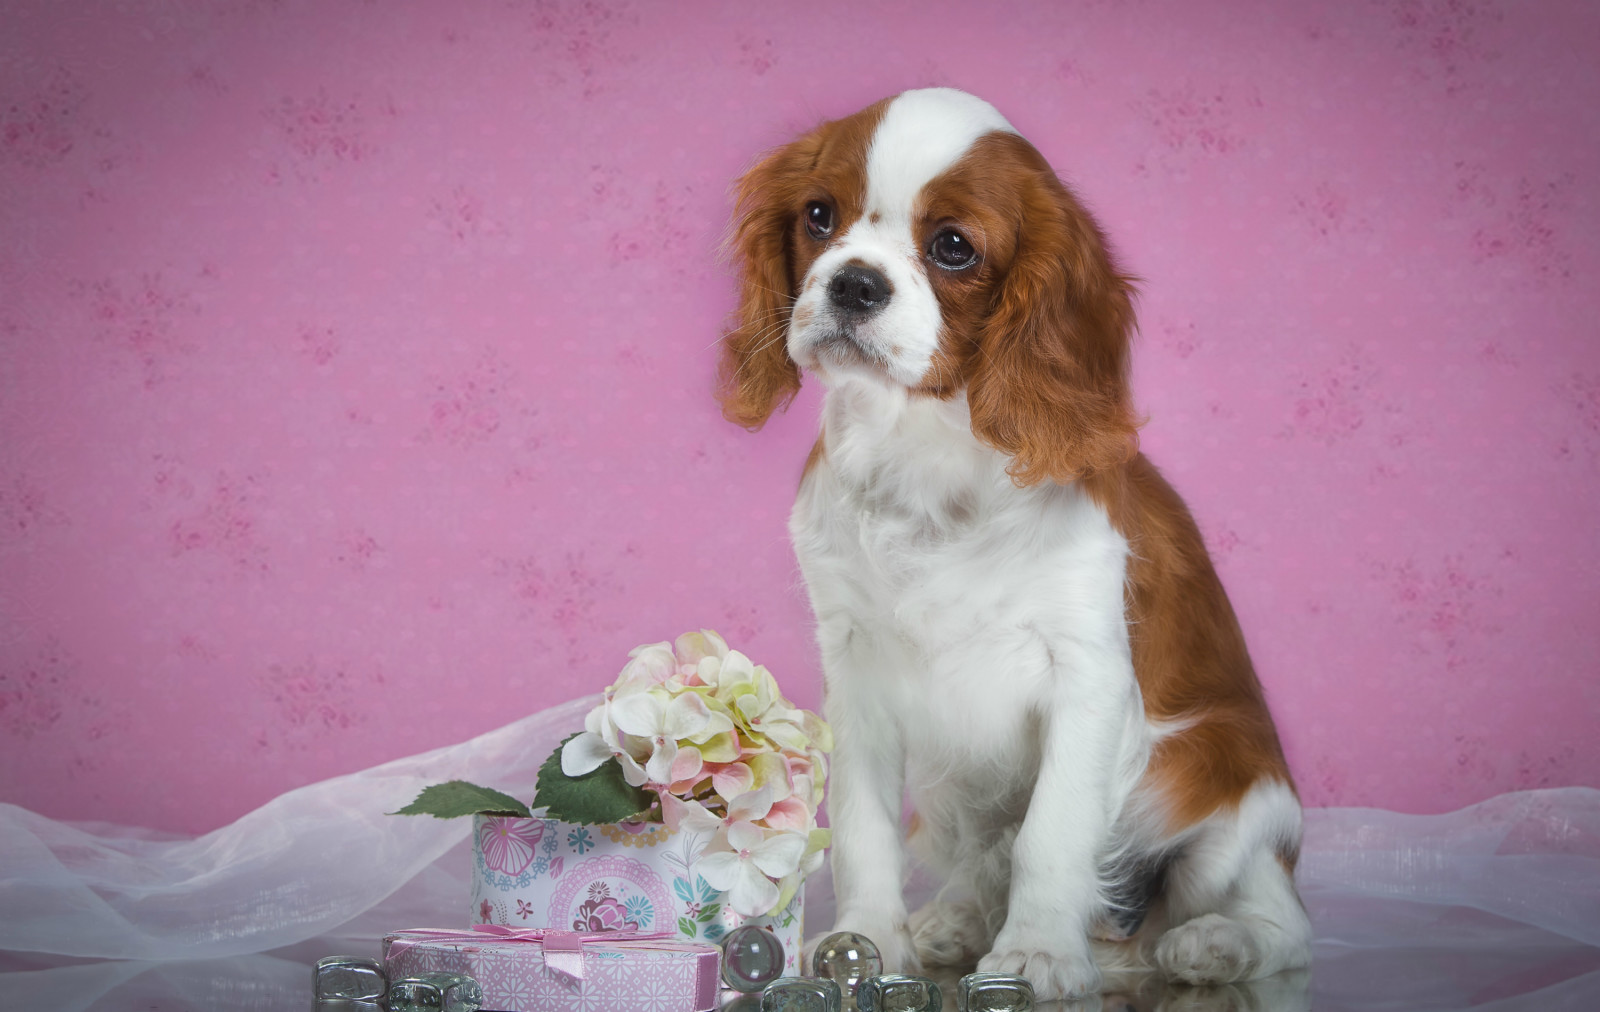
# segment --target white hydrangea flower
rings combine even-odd
[[[808,837],[804,832],[766,832],[749,822],[737,822],[725,828],[696,864],[695,869],[713,888],[726,891],[729,904],[735,912],[745,916],[760,916],[772,911],[781,895],[777,882],[797,873],[807,849]]]
[[[623,762],[625,777],[631,785],[638,786],[644,783],[668,784],[672,782],[672,770],[682,742],[699,743],[732,729],[732,722],[726,715],[711,710],[697,694],[686,692],[675,696],[657,689],[620,697],[611,705],[611,717],[617,728],[630,738],[643,741],[649,751],[641,757],[633,747],[624,750],[635,761],[632,771],[628,762]]]
[[[768,913],[788,902],[804,877],[818,867],[830,833],[815,826],[827,773],[826,753],[832,749],[831,728],[816,715],[785,700],[773,675],[707,629],[664,642],[638,646],[602,700],[586,717],[584,731],[561,746],[560,762],[566,776],[583,776],[615,757],[627,784],[651,789],[659,796],[663,821],[708,843],[696,864],[710,886],[728,892],[727,905],[745,916]]]

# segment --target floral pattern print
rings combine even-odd
[[[639,931],[639,922],[627,920],[626,907],[610,895],[608,887],[603,883],[594,883],[589,888],[589,898],[580,905],[572,922],[572,929],[581,932],[622,931]]]
[[[719,942],[726,932],[719,918],[722,908],[719,898],[721,894],[710,886],[702,876],[695,875],[692,884],[688,877],[680,876],[674,879],[673,886],[674,892],[683,905],[683,912],[677,922],[678,933],[684,937],[692,939],[701,938],[713,942]]]
[[[541,821],[522,818],[487,817],[478,828],[478,841],[487,867],[513,876],[521,874],[534,860],[537,845],[545,832],[545,824]]]

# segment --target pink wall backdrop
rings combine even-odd
[[[1600,143],[1600,6],[1460,0],[860,4],[271,0],[11,1],[0,11],[0,798],[56,816],[207,831],[291,787],[466,737],[608,683],[633,645],[709,625],[774,669],[799,702],[818,704],[820,677],[784,519],[815,424],[815,390],[757,437],[722,422],[710,395],[717,335],[734,287],[718,256],[731,179],[765,148],[905,87],[954,84],[995,101],[1095,207],[1143,289],[1136,378],[1148,450],[1193,504],[1239,610],[1308,802],[1439,812],[1509,789],[1600,781],[1600,341]]]

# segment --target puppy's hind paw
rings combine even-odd
[[[999,972],[1023,976],[1033,984],[1036,998],[1042,1002],[1083,998],[1099,994],[1102,982],[1101,971],[1087,952],[1077,953],[1054,953],[1039,951],[1003,950],[997,949],[980,959],[977,969],[984,972]]]
[[[1256,944],[1248,929],[1237,921],[1217,914],[1206,914],[1171,929],[1161,937],[1154,954],[1156,965],[1173,980],[1191,984],[1218,984],[1247,979],[1259,960]]]
[[[918,954],[925,966],[963,967],[969,965],[988,949],[989,937],[983,917],[976,904],[971,902],[930,902],[911,915],[908,926]]]

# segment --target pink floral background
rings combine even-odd
[[[1095,207],[1143,291],[1136,377],[1147,449],[1193,505],[1243,620],[1307,801],[1439,812],[1509,789],[1600,781],[1600,341],[1600,144],[1600,6],[1458,0],[859,4],[277,0],[11,1],[0,11],[0,798],[56,816],[203,832],[295,786],[470,736],[610,682],[632,645],[708,625],[772,668],[800,704],[819,704],[819,674],[784,518],[816,421],[814,389],[757,437],[722,422],[710,394],[719,324],[734,302],[730,270],[717,259],[731,180],[765,147],[908,86],[958,85],[994,101]]]

